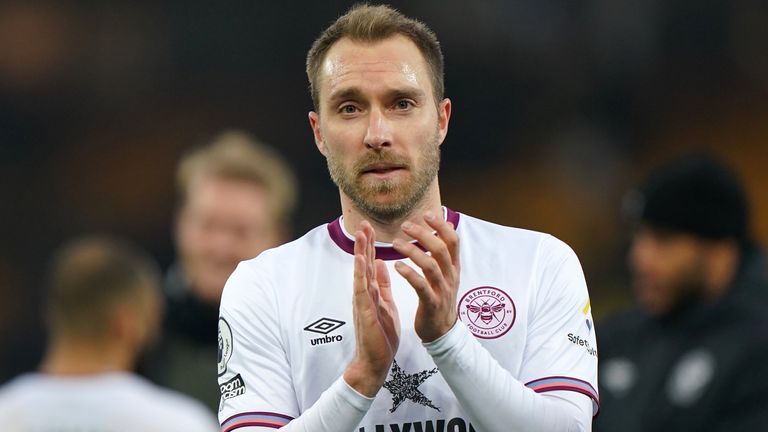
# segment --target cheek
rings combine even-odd
[[[362,144],[366,133],[366,123],[361,120],[351,120],[342,122],[327,122],[326,127],[321,130],[321,136],[323,140],[326,151],[334,152],[338,154],[346,148],[350,148],[358,144]]]
[[[199,223],[191,222],[182,228],[181,233],[181,243],[187,253],[196,254],[205,248],[207,235],[206,228]]]
[[[686,251],[674,250],[666,250],[654,257],[655,263],[654,267],[655,276],[667,285],[674,285],[689,277],[691,273],[695,271],[696,267],[696,257]]]

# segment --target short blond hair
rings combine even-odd
[[[274,215],[278,222],[285,223],[290,219],[297,203],[298,191],[296,179],[292,171],[278,153],[246,132],[239,130],[226,130],[215,137],[209,145],[198,148],[183,156],[178,165],[176,176],[179,209],[187,203],[190,183],[198,176],[205,175],[245,181],[260,185],[267,191]]]
[[[345,14],[324,30],[314,42],[308,53],[306,61],[306,69],[315,110],[319,112],[319,73],[320,67],[327,53],[336,42],[343,38],[348,38],[353,41],[376,42],[387,39],[396,35],[403,35],[412,41],[418,48],[424,57],[430,69],[434,96],[436,103],[442,100],[444,96],[444,61],[439,42],[433,31],[420,21],[407,17],[392,7],[384,5],[373,6],[366,4],[356,4]]]

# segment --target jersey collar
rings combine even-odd
[[[342,223],[342,218],[341,216],[327,225],[328,232],[334,243],[344,251],[349,254],[354,254],[354,238],[344,230]],[[395,250],[390,244],[377,242],[375,247],[376,251],[376,258],[384,260],[398,260],[407,258]],[[443,207],[445,220],[452,223],[456,229],[459,223],[460,214],[446,207]],[[418,243],[415,244],[421,248]]]

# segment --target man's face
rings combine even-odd
[[[633,278],[633,287],[639,302],[646,310],[656,315],[668,313],[677,305],[689,298],[701,295],[705,289],[706,280],[705,257],[705,249],[700,240],[692,235],[681,233],[673,233],[655,229],[647,226],[643,226],[635,233],[629,256],[629,263]]]
[[[225,282],[240,261],[254,257],[264,250],[279,244],[281,236],[274,219],[267,191],[256,183],[207,175],[201,175],[191,181],[187,195],[187,202],[178,215],[176,231],[176,241],[185,273],[196,295],[202,299],[214,303],[218,302]]]
[[[447,98],[436,104],[429,69],[421,53],[414,43],[402,36],[394,36],[382,41],[371,43],[355,42],[344,38],[335,43],[328,52],[321,67],[319,79],[319,113],[311,112],[309,117],[318,148],[326,158],[331,176],[340,189],[362,213],[378,221],[391,222],[404,218],[420,203],[429,189],[436,186],[436,177],[439,167],[439,147],[445,138],[450,114],[450,102]]]

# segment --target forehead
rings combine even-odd
[[[417,87],[431,95],[432,91],[427,62],[415,43],[403,35],[396,35],[383,40],[374,42],[354,41],[348,38],[342,38],[331,47],[325,57],[319,71],[321,99],[348,87],[364,88],[408,86]]]
[[[270,195],[265,185],[254,180],[209,173],[201,173],[191,179],[188,188],[185,207],[204,208],[209,208],[220,213],[226,212],[227,210],[237,212],[247,212],[252,209],[260,209],[271,205]]]

